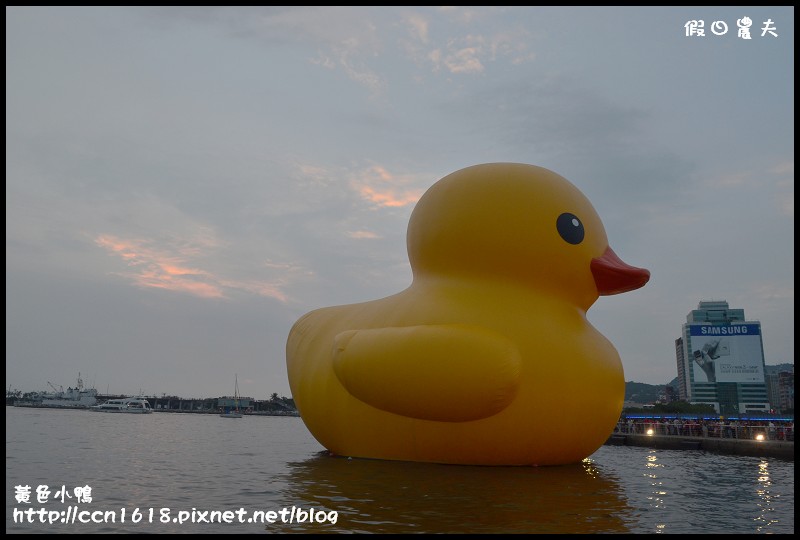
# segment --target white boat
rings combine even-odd
[[[77,384],[74,388],[70,387],[65,391],[62,387],[57,388],[54,384],[48,381],[48,385],[53,389],[53,392],[42,392],[30,398],[23,400],[18,400],[14,402],[14,406],[31,407],[60,408],[82,409],[89,408],[97,403],[96,397],[98,393],[96,389],[84,387],[83,381],[79,372],[77,380]]]
[[[109,400],[104,403],[90,407],[90,410],[101,412],[116,413],[148,414],[154,412],[149,402],[143,398],[123,398],[121,399],[113,399]]]
[[[238,384],[238,373],[235,379],[235,389],[234,402],[233,407],[228,408],[220,414],[220,417],[227,418],[241,418],[244,416],[240,410],[239,405],[240,398]]]

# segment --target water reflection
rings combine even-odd
[[[646,457],[646,470],[645,475],[648,479],[652,490],[650,495],[647,498],[652,508],[656,509],[665,507],[664,501],[664,497],[667,493],[664,487],[664,483],[661,477],[659,469],[664,468],[663,464],[659,463],[658,452],[654,449],[650,449]],[[666,530],[666,525],[662,523],[658,523],[655,527],[655,533],[662,533]]]
[[[759,514],[755,519],[757,532],[770,532],[770,526],[778,523],[778,520],[773,517],[775,510],[773,498],[771,491],[772,483],[769,468],[769,463],[766,459],[762,459],[758,465],[758,473],[756,492],[758,496],[757,505],[759,509]]]
[[[290,463],[282,499],[293,505],[338,511],[337,525],[292,525],[287,531],[398,533],[587,533],[630,532],[631,512],[617,479],[601,470],[589,460],[576,465],[552,467],[479,467],[340,458],[323,452],[306,461]]]

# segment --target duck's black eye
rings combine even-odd
[[[581,222],[574,214],[568,213],[562,213],[557,219],[557,223],[556,224],[558,232],[565,241],[571,244],[579,244],[584,238],[585,233],[583,224]]]

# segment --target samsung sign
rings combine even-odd
[[[760,331],[759,325],[751,324],[743,324],[739,325],[716,326],[704,325],[700,326],[694,325],[690,326],[690,335],[695,336],[714,336],[737,335],[759,335]]]
[[[764,383],[763,356],[759,324],[739,324],[717,325],[700,324],[702,325],[690,325],[688,345],[688,355],[692,365],[693,381],[703,383],[733,382],[738,383]]]

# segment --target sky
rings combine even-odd
[[[78,376],[102,393],[214,397],[233,394],[235,377],[243,396],[290,396],[284,346],[292,323],[312,309],[383,298],[409,287],[412,275],[405,243],[409,215],[426,188],[453,171],[483,162],[521,162],[546,167],[567,178],[587,196],[603,221],[611,248],[627,263],[650,270],[652,279],[641,289],[598,299],[586,316],[618,349],[627,381],[664,385],[677,376],[675,344],[688,313],[705,300],[724,300],[761,324],[766,365],[794,362],[794,8],[777,6],[647,7],[6,7],[6,389],[29,391],[74,386]],[[703,20],[704,35],[687,36],[686,23]],[[738,36],[737,21],[749,21],[750,40]]]

